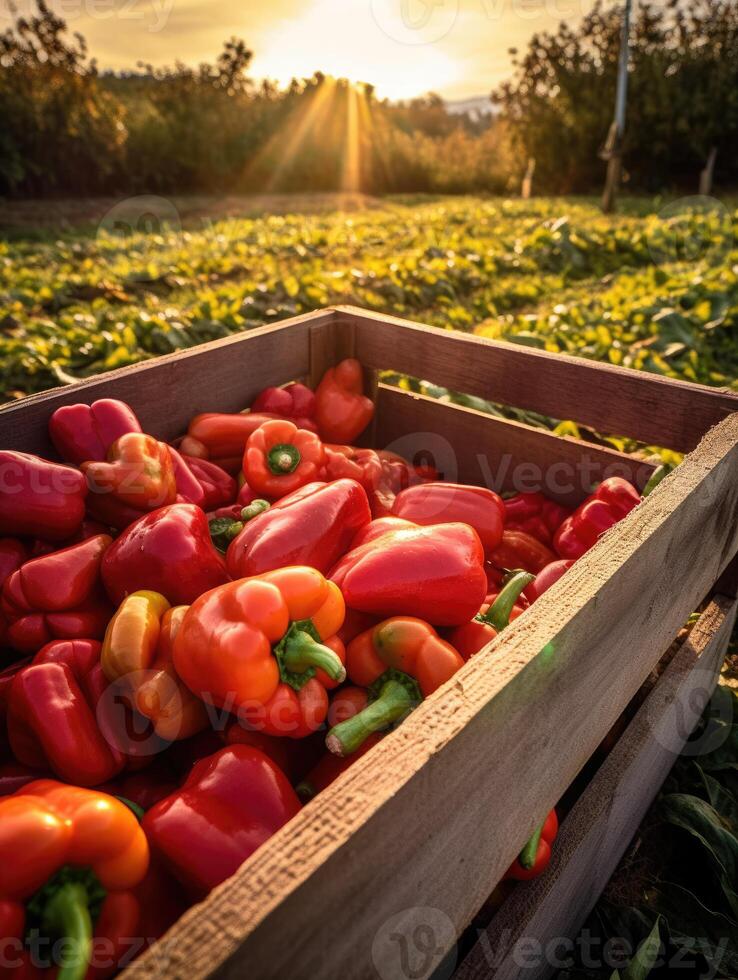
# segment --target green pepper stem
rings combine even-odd
[[[477,617],[478,621],[491,625],[498,633],[505,629],[508,625],[513,608],[520,595],[529,584],[534,581],[535,576],[525,571],[516,571],[503,587],[495,600],[488,610]]]
[[[540,825],[531,837],[526,843],[519,856],[519,861],[522,867],[528,870],[533,869],[537,857],[538,849],[544,825]]]
[[[330,648],[316,641],[305,631],[298,629],[291,633],[287,638],[281,654],[282,664],[285,670],[296,673],[303,673],[312,667],[323,670],[331,679],[340,683],[346,679],[346,670],[338,655]]]
[[[251,520],[260,514],[268,510],[270,506],[268,501],[261,499],[255,499],[241,510],[241,520],[244,524]]]
[[[674,468],[672,464],[663,463],[656,468],[647,482],[642,493],[643,498],[647,497]]]
[[[68,882],[59,888],[45,904],[43,925],[48,931],[66,940],[67,947],[71,947],[57,973],[57,980],[83,980],[87,972],[92,951],[92,922],[88,905],[88,892],[84,885],[79,882]]]
[[[406,686],[395,680],[388,680],[383,685],[377,699],[370,703],[357,714],[333,727],[326,737],[326,746],[333,754],[343,757],[347,756],[359,749],[368,736],[374,732],[384,729],[402,717],[415,706],[416,701]]]
[[[301,455],[297,447],[291,444],[276,444],[267,454],[266,459],[268,467],[273,474],[278,475],[284,475],[294,472],[300,463]]]

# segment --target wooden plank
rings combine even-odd
[[[398,976],[402,943],[411,944],[416,926],[430,925],[438,955],[426,963],[426,976],[465,928],[532,831],[567,788],[620,714],[680,627],[738,549],[738,416],[732,416],[709,433],[694,453],[538,601],[534,615],[524,615],[464,668],[261,848],[201,906],[189,911],[155,949],[131,966],[130,977],[234,977],[284,978]],[[536,778],[522,778],[534,759]]]
[[[487,486],[499,492],[541,490],[562,504],[577,505],[590,491],[592,484],[610,476],[623,476],[642,490],[655,467],[644,460],[576,439],[557,436],[551,432],[380,384],[378,392],[376,445],[390,449],[412,460],[421,460],[434,463],[447,481]]]
[[[306,376],[310,369],[308,328],[316,330],[329,326],[334,320],[333,311],[319,311],[123,368],[68,386],[31,396],[0,408],[0,448],[21,450],[46,455],[53,453],[46,431],[49,416],[57,407],[78,402],[89,403],[100,397],[121,398],[135,409],[146,431],[167,440],[181,434],[192,416],[205,411],[241,411],[262,388]]]
[[[702,615],[657,684],[562,825],[550,867],[539,880],[517,885],[454,974],[454,980],[512,980],[520,976],[523,964],[526,980],[543,980],[567,964],[561,960],[574,949],[567,941],[574,939],[603,890],[710,697],[716,683],[736,617],[736,599],[717,595]]]
[[[601,432],[635,438],[645,443],[685,451],[691,450],[710,427],[738,409],[738,394],[562,354],[555,354],[510,343],[437,328],[350,307],[337,307],[343,321],[356,327],[356,355],[365,365],[379,369],[392,369],[457,390],[504,404],[540,412],[551,417],[579,421]]]

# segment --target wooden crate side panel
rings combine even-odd
[[[529,980],[543,980],[556,972],[557,960],[572,950],[565,941],[574,939],[611,876],[713,691],[735,621],[737,600],[717,595],[701,616],[689,636],[609,756],[562,825],[550,867],[540,879],[517,886],[454,974],[454,980],[513,980],[522,976]]]
[[[395,387],[379,385],[377,399],[377,446],[394,450],[407,458],[433,461],[447,480],[491,487],[499,492],[540,490],[565,505],[577,505],[590,491],[592,484],[610,476],[622,476],[642,490],[655,468],[651,464],[615,450],[556,435],[548,431],[403,391]]]
[[[38,394],[0,408],[0,447],[48,455],[53,453],[47,434],[48,419],[56,408],[78,402],[89,403],[100,397],[119,398],[129,403],[136,411],[144,429],[167,441],[184,432],[190,419],[199,412],[214,411],[234,412],[245,408],[262,388],[308,375],[310,368],[310,333],[330,328],[334,316],[331,311],[323,311],[278,324],[257,329],[95,377],[73,385]]]
[[[738,409],[738,394],[562,354],[545,352],[515,344],[437,328],[349,307],[337,308],[342,320],[356,331],[356,356],[369,367],[395,370],[460,391],[500,403],[537,411],[554,418],[574,420],[591,426],[598,431],[635,438],[645,443],[689,452],[709,428]]]
[[[398,942],[388,942],[386,930],[409,937],[433,907],[451,924],[444,943],[451,948],[531,832],[572,781],[641,684],[662,651],[738,549],[738,417],[730,418],[708,435],[699,449],[537,603],[535,616],[519,618],[501,638],[473,659],[448,683],[259,850],[202,907],[189,912],[158,947],[131,967],[131,977],[157,977],[164,961],[167,977],[242,976],[244,970],[261,978],[332,976],[361,977],[395,968]],[[533,759],[542,779],[520,778]]]

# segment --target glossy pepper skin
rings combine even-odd
[[[374,412],[374,403],[363,394],[363,381],[361,364],[358,360],[350,358],[327,370],[316,390],[315,416],[321,436],[325,442],[345,444],[352,443],[364,430],[372,419]]]
[[[251,406],[251,412],[258,413],[266,413],[293,421],[300,428],[304,428],[317,433],[317,427],[314,420],[316,401],[314,392],[308,387],[300,383],[292,383],[282,387],[269,387],[260,392]]]
[[[568,571],[574,564],[574,559],[561,559],[552,562],[545,566],[536,576],[533,582],[528,585],[524,591],[526,598],[532,603],[546,591]]]
[[[94,461],[82,463],[81,468],[86,477],[89,489],[88,510],[92,516],[117,529],[122,529],[143,514],[174,502],[177,495],[175,472],[170,447],[148,435],[134,432],[123,435],[109,447],[106,461]]]
[[[470,525],[477,532],[486,554],[490,554],[501,543],[505,516],[505,507],[501,497],[487,488],[440,482],[431,482],[406,488],[397,495],[392,508],[393,515],[419,525],[431,525],[456,522]]]
[[[13,679],[8,698],[8,731],[11,748],[18,761],[32,768],[50,770],[66,781],[85,786],[94,786],[109,780],[122,769],[126,761],[125,756],[110,743],[99,727],[98,703],[107,686],[100,664],[100,644],[91,640],[54,641],[40,650],[31,664],[20,670]]]
[[[579,558],[589,550],[603,533],[624,518],[641,500],[640,493],[627,481],[618,477],[613,477],[603,481],[597,488],[562,524],[557,531],[554,540],[554,547],[559,557],[569,559]]]
[[[49,941],[66,940],[56,952],[60,959],[57,980],[84,980],[85,976],[102,977],[94,961],[93,936],[113,939],[113,948],[122,955],[122,939],[136,934],[138,927],[138,904],[131,891],[145,878],[149,862],[149,850],[146,838],[133,813],[112,796],[50,780],[39,780],[29,783],[13,795],[0,799],[0,867],[5,868],[0,886],[0,932],[7,938],[22,940],[27,925],[38,928],[40,935]]]
[[[398,616],[386,620],[355,638],[349,645],[347,652],[347,671],[351,682],[369,690],[369,703],[361,711],[334,726],[326,737],[326,746],[334,755],[347,756],[356,751],[371,733],[383,730],[400,719],[420,701],[435,691],[463,666],[464,660],[452,645],[440,638],[430,623],[408,616]]]
[[[150,720],[157,735],[168,741],[188,738],[207,727],[208,717],[204,705],[177,677],[172,661],[174,640],[189,606],[171,607],[164,595],[151,591],[137,591],[125,598],[109,623],[102,646],[100,660],[106,679],[111,682],[123,679],[132,696],[135,709]]]
[[[83,474],[71,467],[50,462],[33,455],[0,449],[0,534],[26,535],[60,543],[75,534],[84,520],[87,492],[87,485]]]
[[[525,588],[533,583],[534,579],[532,574],[520,570],[511,575],[510,579],[502,585],[498,594],[483,604],[480,611],[471,621],[456,628],[449,633],[448,640],[466,661],[480,651],[508,626],[509,622],[525,612],[525,608],[519,603]]]
[[[344,680],[343,646],[334,635],[342,624],[345,608],[341,592],[314,569],[297,566],[272,571],[258,577],[229,583],[201,596],[185,615],[174,643],[174,665],[178,674],[194,694],[245,718],[251,727],[269,734],[300,737],[321,724],[328,710],[327,687]]]
[[[265,753],[246,745],[231,745],[195,765],[181,790],[155,805],[144,817],[143,826],[153,851],[170,871],[194,897],[201,897],[234,873],[251,854],[300,810],[300,803],[286,777]]]
[[[16,538],[7,537],[5,538],[0,538],[0,589],[10,575],[24,564],[28,557],[28,553],[24,544]]]
[[[141,517],[115,540],[102,561],[101,574],[105,589],[113,602],[119,605],[127,595],[140,590],[149,590],[163,594],[170,603],[178,605],[191,603],[203,593],[228,581],[228,576],[223,558],[212,545],[207,518],[201,508],[191,504],[179,503],[161,508]]]
[[[571,509],[557,503],[539,492],[523,492],[504,500],[505,516],[505,529],[523,531],[532,536],[548,547],[552,547],[554,535],[565,519],[572,513]]]
[[[324,444],[325,462],[321,477],[329,482],[341,479],[351,479],[359,483],[364,489],[371,503],[372,498],[381,493],[385,479],[385,473],[382,461],[376,451],[372,449],[332,444]]]
[[[276,500],[317,479],[324,462],[323,446],[318,436],[306,430],[300,430],[290,421],[274,420],[265,423],[250,436],[246,444],[243,460],[243,472],[247,482],[254,492],[270,500]]]
[[[142,428],[135,414],[128,404],[116,399],[99,399],[89,405],[80,403],[61,407],[54,412],[49,421],[49,436],[61,459],[78,466],[85,462],[106,460],[109,448],[117,439],[128,433],[142,433]]]
[[[179,449],[182,454],[212,461],[230,474],[237,474],[241,469],[245,447],[250,435],[264,423],[275,417],[267,413],[246,412],[234,414],[220,413],[207,413],[196,416],[191,420],[187,434],[179,445]]]
[[[26,562],[8,577],[3,586],[0,609],[8,625],[7,640],[12,647],[20,652],[33,653],[55,638],[101,638],[111,612],[110,607],[100,590],[100,570],[102,559],[111,542],[109,535],[96,535],[79,543]]]
[[[341,589],[348,607],[380,616],[403,615],[416,616],[438,626],[455,626],[467,621],[479,610],[487,590],[483,547],[475,530],[466,524],[451,523],[424,527],[412,527],[389,531],[356,547],[342,558],[329,576]]]
[[[493,550],[489,556],[493,564],[500,568],[507,569],[523,569],[531,573],[536,574],[548,564],[556,559],[556,555],[541,541],[524,531],[504,529],[500,544]]]
[[[551,810],[544,823],[528,841],[518,857],[509,868],[504,877],[505,879],[520,880],[530,880],[537,877],[543,873],[550,863],[553,843],[558,833],[558,822],[556,811]]]
[[[232,578],[247,577],[290,565],[306,565],[326,574],[349,549],[355,536],[372,518],[365,490],[355,480],[341,479],[331,483],[310,483],[278,501],[270,508],[249,521],[228,548],[226,559],[228,570]]]

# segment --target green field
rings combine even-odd
[[[705,383],[738,389],[738,249],[735,235],[738,213],[733,204],[711,212],[690,212],[662,201],[626,200],[618,217],[603,217],[594,201],[583,199],[510,200],[473,198],[353,198],[347,203],[327,196],[290,199],[173,200],[175,223],[147,232],[114,229],[111,217],[98,221],[113,203],[9,205],[0,223],[0,343],[0,399],[7,400],[333,303],[351,303],[432,323]]]

